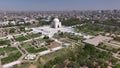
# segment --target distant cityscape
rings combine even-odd
[[[61,22],[63,20],[67,20],[71,18],[76,18],[80,20],[90,20],[94,22],[94,21],[98,20],[101,21],[99,20],[104,20],[113,19],[117,21],[120,21],[120,10],[103,10],[89,11],[91,10],[85,11],[77,11],[73,10],[75,11],[48,11],[34,12],[30,11],[32,12],[12,12],[6,11],[8,12],[0,12],[0,26],[2,27],[11,25],[11,26],[23,24],[28,24],[26,23],[32,24],[34,23],[35,24],[39,22],[37,19],[38,18],[43,18],[43,21],[50,21],[51,18],[57,16],[59,19],[60,17]]]
[[[0,11],[0,68],[120,68],[120,12],[119,8],[114,10],[90,10],[82,11],[78,10],[66,11]]]

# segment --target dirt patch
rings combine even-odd
[[[49,46],[49,48],[55,48],[59,46],[60,46],[60,44],[56,42],[52,42]]]
[[[36,65],[32,64],[30,64],[29,68],[37,68]]]
[[[41,57],[40,56],[40,61],[44,64],[47,62]]]

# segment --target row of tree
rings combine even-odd
[[[109,26],[104,24],[94,23],[87,23],[81,26],[77,26],[76,25],[75,30],[80,31],[82,31],[86,33],[92,32],[90,33],[99,32],[104,32],[115,33],[119,32],[120,28],[118,27]]]
[[[67,26],[71,26],[76,25],[81,23],[79,19],[73,18],[70,19],[62,21],[62,25]]]
[[[44,65],[44,68],[54,68],[52,67],[57,68],[65,68],[63,67],[72,68],[78,68],[82,67],[95,68],[99,68],[97,67],[103,68],[107,68],[109,66],[116,68],[120,68],[119,67],[120,64],[117,64],[118,60],[114,58],[110,52],[101,51],[97,49],[93,46],[88,44],[87,44],[83,47],[82,47],[78,45],[77,44],[75,48],[71,50],[72,49],[68,49],[69,52],[65,55],[62,55],[57,57],[53,60],[51,60]],[[111,62],[111,66],[110,64]]]

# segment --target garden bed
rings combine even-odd
[[[15,52],[17,53],[11,53],[8,57],[1,59],[2,64],[4,64],[12,62],[16,60],[22,56],[23,55],[19,52]]]
[[[21,42],[29,39],[27,39],[27,38],[23,36],[21,36],[13,38],[17,41]]]

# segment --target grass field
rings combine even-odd
[[[10,43],[10,41],[8,40],[0,40],[0,45],[9,45]]]
[[[47,50],[47,48],[43,47],[36,49],[34,47],[31,47],[26,49],[29,53],[36,53]]]
[[[23,43],[20,45],[25,48],[28,48],[32,46],[31,43],[27,42]]]
[[[23,55],[19,52],[14,52],[16,53],[11,53],[8,57],[1,59],[2,64],[5,64],[16,60],[21,56]]]
[[[16,37],[14,38],[16,41],[23,42],[21,41],[29,40],[23,36],[19,36],[21,37]]]
[[[44,47],[37,48],[36,50],[33,46],[35,45],[33,45],[29,42],[25,42],[27,43],[22,43],[21,46],[25,48],[29,53],[37,53],[43,51],[48,49]]]
[[[34,33],[28,35],[32,38],[34,38],[38,37],[42,34],[38,33],[32,34]]]
[[[3,52],[10,53],[8,52],[16,51],[18,49],[14,47],[7,47],[5,48],[0,48],[0,53]]]

